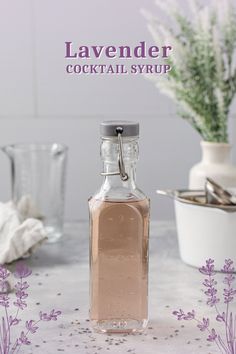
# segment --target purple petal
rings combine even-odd
[[[222,322],[225,321],[225,314],[223,311],[222,315],[218,314],[216,317],[216,319],[218,322]]]
[[[29,276],[29,274],[30,276],[32,272],[27,266],[27,265],[22,262],[18,262],[16,266],[15,273],[14,271],[14,276],[17,278],[25,278]]]
[[[0,264],[0,279],[3,280],[5,280],[8,276],[9,278],[10,273],[5,266]]]

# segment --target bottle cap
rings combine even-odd
[[[122,121],[103,121],[100,125],[100,133],[102,137],[114,137],[118,135],[118,131],[122,133],[122,137],[135,137],[139,136],[139,123],[131,121],[124,121],[120,120]]]

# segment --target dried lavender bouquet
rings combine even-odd
[[[236,93],[236,9],[230,0],[210,0],[201,4],[195,0],[186,0],[189,10],[189,16],[182,10],[178,0],[156,0],[160,16],[156,17],[145,10],[141,10],[148,21],[148,27],[154,39],[158,45],[168,43],[173,47],[172,56],[167,60],[173,69],[166,75],[155,77],[151,74],[149,77],[161,91],[169,96],[178,104],[180,115],[189,122],[200,134],[205,141],[212,142],[228,142],[228,118],[230,107]],[[166,24],[162,18],[163,11],[166,16]]]

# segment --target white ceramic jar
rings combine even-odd
[[[183,261],[188,264],[199,268],[204,265],[206,260],[210,258],[214,259],[215,263],[215,269],[219,272],[224,264],[224,260],[230,258],[236,263],[236,211],[232,212],[223,210],[219,208],[208,207],[199,205],[195,205],[184,203],[178,200],[175,200],[175,204],[176,222],[180,255]]]
[[[191,168],[189,176],[189,189],[203,189],[205,184],[206,177],[210,177],[225,188],[232,188],[236,187],[236,167],[231,162],[230,155],[231,149],[231,145],[226,143],[217,143],[201,141],[202,155],[202,161]]]
[[[203,265],[208,258],[214,259],[216,271],[221,271],[225,259],[232,259],[236,265],[236,206],[225,206],[206,204],[205,199],[205,192],[202,190],[197,191],[187,190],[167,190],[165,191],[157,191],[157,193],[168,196],[174,199],[176,219],[177,232],[179,248],[181,259],[186,263],[192,266],[199,268]],[[230,190],[233,195],[236,195],[236,189]]]

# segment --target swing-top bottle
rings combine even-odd
[[[149,227],[149,201],[145,195],[136,185],[136,163],[138,159],[138,148],[139,124],[134,122],[118,121],[106,121],[100,124],[101,140],[101,157],[103,161],[103,171],[104,181],[99,191],[89,200],[90,222],[90,318],[93,328],[99,332],[134,332],[141,331],[146,327],[148,319],[148,249]]]

